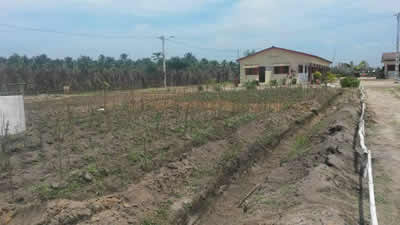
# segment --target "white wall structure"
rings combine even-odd
[[[8,134],[17,134],[22,132],[26,130],[25,119],[24,102],[22,94],[17,96],[0,96],[0,135],[4,135],[6,127],[7,121],[9,125],[8,130]]]

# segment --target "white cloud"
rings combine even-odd
[[[275,0],[123,0],[0,0],[0,9],[4,12],[23,12],[33,10],[37,12],[57,12],[57,10],[69,11],[80,10],[90,13],[129,14],[140,16],[160,16],[160,20],[171,16],[183,14],[189,18],[183,23],[159,25],[159,24],[133,24],[129,32],[133,34],[143,34],[154,36],[161,34],[174,35],[179,39],[187,39],[192,45],[210,48],[223,48],[258,49],[274,45],[307,51],[311,49],[315,54],[332,56],[333,48],[338,48],[337,53],[346,52],[346,56],[364,57],[352,52],[361,52],[372,59],[380,49],[379,44],[366,44],[363,49],[374,49],[375,53],[368,53],[372,51],[360,51],[353,43],[359,42],[372,43],[381,43],[386,48],[392,44],[392,33],[388,32],[391,28],[390,20],[394,23],[393,13],[400,10],[399,0]],[[198,18],[190,19],[190,13],[211,8],[215,11],[215,6],[222,2],[227,3],[231,1],[231,5],[225,4],[223,8],[218,9],[217,20],[210,22]],[[387,15],[388,23],[378,22],[363,21],[366,17],[370,20],[379,19]],[[147,41],[158,48],[159,42],[155,39]],[[141,53],[150,55],[153,50],[145,49]],[[213,52],[202,51],[202,53],[209,54],[212,59]],[[179,51],[187,51],[192,49],[182,47]],[[22,22],[17,24],[24,24],[24,18],[19,18]],[[131,48],[144,48],[138,45]],[[171,51],[178,51],[173,48],[171,46]],[[388,38],[390,44],[385,44]],[[93,49],[97,48],[93,44]]]
[[[52,9],[66,10],[67,9],[84,9],[90,11],[94,11],[98,10],[103,11],[110,11],[122,13],[132,13],[136,15],[155,15],[165,13],[185,13],[201,9],[207,6],[222,2],[225,0],[56,0],[0,0],[0,9],[4,9],[14,11],[41,10]]]

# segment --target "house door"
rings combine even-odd
[[[264,67],[259,67],[259,82],[261,83],[265,83],[265,74],[266,68]]]

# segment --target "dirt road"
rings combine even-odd
[[[367,91],[367,98],[368,110],[371,115],[367,128],[367,145],[372,151],[374,162],[373,168],[374,170],[376,199],[378,218],[380,224],[391,225],[399,224],[400,218],[400,84],[396,84],[392,81],[364,81],[363,84]]]

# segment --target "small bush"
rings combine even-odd
[[[147,171],[151,169],[152,167],[153,162],[152,161],[152,157],[150,153],[138,151],[131,151],[128,156],[128,160],[130,161],[132,165],[139,165],[139,166],[142,170]]]
[[[295,78],[294,77],[291,81],[292,86],[293,85],[296,85],[297,83],[297,79]]]
[[[214,87],[214,91],[219,92],[221,92],[223,88],[222,89],[222,85],[218,84],[217,83]]]
[[[270,80],[270,85],[273,86],[277,86],[278,85],[278,81],[274,79],[275,80]]]
[[[244,83],[244,87],[248,90],[255,90],[257,88],[258,82],[253,80],[254,81],[248,81]]]
[[[360,80],[356,79],[358,78],[352,77],[347,77],[343,79],[340,82],[342,88],[358,88],[360,84]]]
[[[335,74],[328,72],[326,76],[326,82],[329,83],[334,83],[336,81],[337,77]]]
[[[280,84],[285,85],[286,85],[287,81],[287,80],[288,79],[284,78],[280,81],[283,82]]]
[[[317,71],[313,73],[313,75],[314,81],[321,80],[322,76],[321,72]]]
[[[238,87],[240,83],[240,78],[235,78],[233,82],[234,86],[234,87]]]
[[[199,92],[202,92],[204,89],[202,85],[198,85],[197,88]]]

